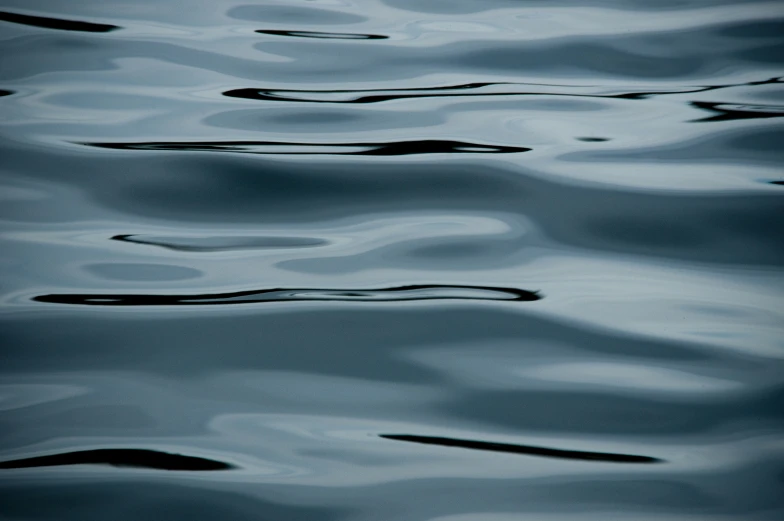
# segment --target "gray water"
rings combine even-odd
[[[784,147],[784,3],[734,0],[272,0],[246,4],[239,0],[0,0],[0,336],[0,517],[4,520],[150,520],[673,521],[784,520],[784,267],[782,151]]]

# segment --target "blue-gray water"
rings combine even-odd
[[[258,520],[435,521],[784,520],[784,176],[781,169],[784,146],[784,3],[734,0],[266,0],[250,4],[239,0],[0,0],[0,519],[13,521]]]

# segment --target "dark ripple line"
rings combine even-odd
[[[160,247],[176,251],[191,252],[221,252],[246,249],[275,248],[299,248],[321,246],[329,243],[323,239],[300,237],[218,237],[224,241],[228,238],[229,242],[218,245],[209,245],[210,237],[202,237],[178,239],[182,241],[190,241],[190,244],[176,244],[177,238],[147,238],[143,236],[130,234],[112,236],[110,239],[122,242]],[[197,243],[202,240],[202,244]]]
[[[480,92],[463,93],[454,91],[475,90],[492,86],[501,86],[514,85],[523,86],[528,84],[503,82],[495,83],[475,83],[441,87],[397,89],[341,90],[297,90],[241,88],[223,92],[223,96],[252,100],[342,104],[369,104],[402,99],[444,97],[487,97],[510,96],[550,96],[642,100],[657,96],[679,94],[698,93],[727,88],[777,83],[781,83],[781,78],[777,78],[738,84],[706,86],[689,90],[632,92],[617,94],[581,94],[531,91],[495,92],[484,93]],[[346,94],[354,96],[349,99],[320,99],[311,95],[326,95],[329,94]],[[429,91],[447,91],[433,93]],[[562,85],[550,85],[554,86],[567,87]],[[384,94],[370,94],[379,92]],[[291,94],[305,96],[298,97]]]
[[[203,458],[143,449],[98,449],[94,450],[77,451],[0,462],[0,469],[17,469],[59,466],[82,465],[102,465],[176,471],[219,471],[232,469],[237,467],[226,463]]]
[[[260,89],[246,88],[229,90],[222,93],[224,96],[237,98],[257,100],[306,102],[313,103],[353,103],[360,104],[375,103],[398,99],[455,96],[471,96],[510,95],[509,93],[463,94],[454,94],[450,92],[446,94],[419,94],[420,92],[437,91],[449,91],[470,90],[499,85],[515,85],[512,83],[473,83],[468,84],[440,87],[393,89],[343,90],[310,90]],[[354,94],[360,96],[347,100],[326,100],[310,98],[301,98],[285,96],[290,93],[299,94]],[[375,92],[391,93],[386,95],[363,95]],[[413,94],[404,94],[411,91]]]
[[[689,103],[694,107],[714,113],[715,115],[699,119],[691,120],[691,122],[714,122],[750,119],[784,117],[784,107],[767,105],[733,104],[723,103],[701,102],[696,101]]]
[[[485,300],[508,301],[535,301],[543,298],[538,292],[512,288],[487,287],[483,286],[433,285],[412,285],[399,287],[368,290],[301,288],[280,288],[223,293],[188,295],[122,294],[51,294],[35,296],[32,301],[59,304],[102,306],[155,306],[178,305],[229,305],[271,302],[300,301],[346,301],[379,302],[428,300]]]
[[[123,150],[186,151],[205,151],[276,155],[347,155],[370,156],[395,156],[440,153],[518,153],[530,151],[532,148],[481,144],[444,140],[420,140],[378,143],[347,143],[331,144],[261,141],[236,141],[214,142],[210,141],[194,142],[118,142],[114,143],[86,142],[80,144],[99,148]],[[261,147],[292,147],[297,149],[290,151],[257,149]],[[363,150],[344,151],[347,148]],[[326,150],[312,150],[314,147]]]
[[[89,22],[46,17],[27,15],[18,13],[4,12],[0,12],[0,21],[44,28],[71,31],[102,33],[110,32],[121,28],[119,26]]]
[[[372,34],[344,33],[319,32],[311,31],[303,31],[271,30],[255,30],[256,33],[278,36],[325,39],[369,40],[388,39],[388,36]]]
[[[452,438],[410,435],[383,434],[379,437],[392,440],[424,444],[462,448],[487,451],[528,455],[563,459],[597,461],[619,463],[659,463],[664,461],[660,459],[646,456],[610,453],[604,453],[569,450],[532,446],[457,439]]]

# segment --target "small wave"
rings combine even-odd
[[[368,290],[354,289],[284,289],[280,288],[224,293],[189,295],[127,294],[51,294],[35,296],[33,301],[58,304],[105,306],[154,306],[177,305],[218,305],[292,301],[349,301],[378,302],[432,300],[491,300],[514,301],[535,301],[543,298],[538,292],[519,289],[475,286],[429,285],[413,285],[400,287]]]

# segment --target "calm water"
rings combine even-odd
[[[13,521],[250,520],[445,521],[784,520],[784,173],[784,3],[735,0],[269,0],[248,4],[238,0],[0,0],[0,228],[0,519]]]

